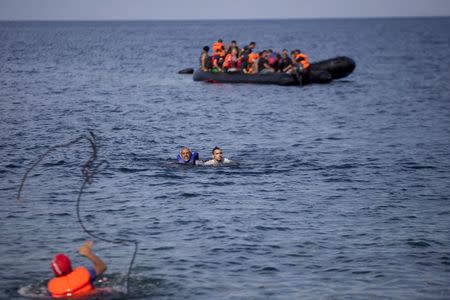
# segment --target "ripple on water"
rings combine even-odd
[[[429,247],[432,246],[428,243],[424,241],[420,240],[409,240],[405,243],[408,245],[415,248],[422,248]]]

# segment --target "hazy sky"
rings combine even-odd
[[[0,20],[108,20],[191,19],[241,19],[296,18],[371,17],[390,16],[450,16],[450,0],[223,0],[219,1],[209,0],[0,0]]]

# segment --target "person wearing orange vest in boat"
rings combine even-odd
[[[224,48],[222,45],[222,49],[217,51],[212,57],[212,67],[211,72],[215,73],[218,72],[222,72],[223,70],[223,65],[225,57],[225,53]]]
[[[244,73],[248,73],[247,69],[248,70],[251,69],[248,64],[248,56],[252,53],[254,48],[256,47],[256,43],[254,42],[250,42],[249,45],[248,45],[243,48],[242,49],[238,55],[241,61],[241,68]]]
[[[255,74],[259,71],[257,70],[259,57],[260,57],[258,53],[255,53],[251,52],[248,56],[247,64],[247,68],[246,73],[251,74]]]
[[[305,54],[300,51],[302,50],[296,50],[297,54],[295,56],[297,62],[301,63],[304,70],[307,70],[309,67],[310,66],[308,56]]]
[[[223,40],[222,39],[218,39],[218,41],[214,43],[212,48],[213,50],[213,55],[214,55],[218,52],[222,51],[222,48],[224,48]]]
[[[296,75],[300,85],[303,85],[304,77],[308,75],[309,69],[310,63],[309,65],[309,60],[307,55],[301,52],[301,50],[297,49],[295,51],[295,62],[296,60],[295,73]]]
[[[93,241],[86,241],[79,249],[80,254],[86,257],[94,263],[94,267],[82,267],[82,266],[72,269],[70,260],[65,254],[57,254],[51,262],[51,266],[54,273],[55,277],[48,282],[47,288],[53,298],[62,298],[83,296],[91,293],[94,289],[92,284],[96,277],[97,277],[104,273],[107,267],[103,261],[92,252]]]

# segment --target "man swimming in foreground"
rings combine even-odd
[[[232,161],[226,158],[223,158],[223,154],[222,149],[216,146],[212,150],[212,159],[208,161],[205,162],[204,165],[217,166],[219,165],[231,163]]]
[[[51,266],[54,273],[55,277],[48,282],[48,290],[53,298],[61,298],[85,296],[93,292],[94,288],[92,284],[95,279],[106,271],[107,266],[103,261],[92,252],[93,241],[87,241],[78,249],[81,255],[86,257],[94,263],[94,266],[84,267],[80,266],[73,270],[71,264],[70,260],[65,254],[57,254],[51,262]]]
[[[177,160],[179,164],[181,164],[194,165],[199,164],[200,160],[199,158],[199,154],[195,152],[191,152],[191,150],[187,147],[183,147],[180,151],[180,152],[177,156]]]

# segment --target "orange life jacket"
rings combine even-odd
[[[302,58],[304,59],[299,62],[303,65],[304,70],[305,69],[306,69],[310,66],[308,56],[304,54],[300,53],[295,56],[296,60],[300,59],[298,58]]]
[[[222,42],[215,42],[213,45],[213,52],[216,52],[221,51],[223,46],[224,46]]]
[[[221,49],[217,51],[216,50],[216,55],[220,56],[221,57],[225,57],[226,52],[222,49]]]
[[[56,277],[52,279],[48,282],[48,289],[52,296],[52,297],[57,298],[76,296],[86,295],[94,289],[90,281],[90,274],[88,270],[83,267],[78,267],[70,273],[64,276]]]
[[[259,58],[259,54],[257,53],[253,53],[253,52],[249,54],[248,57],[248,63],[251,64],[255,61],[254,60],[258,59]]]
[[[255,60],[259,59],[259,54],[257,53],[253,53],[253,52],[248,55],[247,63],[248,62],[247,66],[247,70],[248,72],[252,72],[254,70],[254,66]]]

